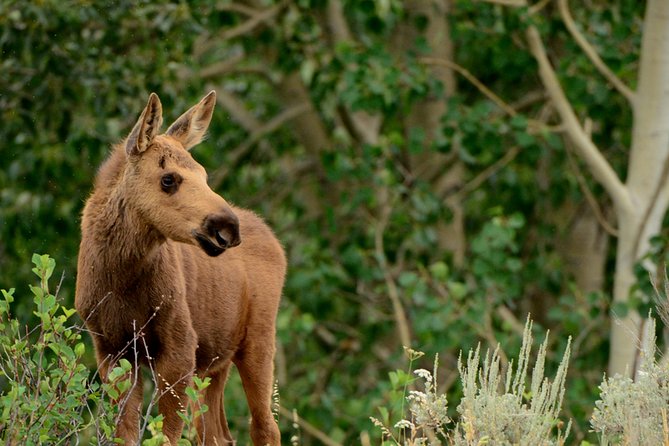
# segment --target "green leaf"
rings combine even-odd
[[[68,319],[73,315],[76,313],[76,309],[73,308],[69,309],[65,307],[61,307],[66,319]]]
[[[435,280],[443,282],[446,281],[449,275],[449,268],[446,263],[442,261],[437,262],[432,264],[429,268],[430,272]]]
[[[625,302],[614,302],[611,307],[612,314],[616,317],[621,319],[626,317],[629,312],[629,305]]]
[[[389,425],[390,423],[390,417],[388,409],[385,407],[378,407],[378,410],[381,416],[381,420],[384,425]]]

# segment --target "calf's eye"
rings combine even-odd
[[[177,181],[174,175],[172,174],[166,174],[162,176],[161,181],[161,186],[163,191],[166,192],[174,192],[177,185]]]

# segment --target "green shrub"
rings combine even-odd
[[[465,365],[459,360],[459,367],[463,388],[463,397],[457,409],[460,419],[453,432],[453,444],[457,446],[485,444],[538,446],[543,445],[563,445],[570,429],[570,422],[563,433],[559,416],[565,390],[565,383],[570,354],[570,341],[567,346],[552,382],[544,376],[545,359],[548,342],[548,335],[539,349],[531,375],[530,388],[526,388],[532,341],[532,323],[528,318],[523,335],[522,345],[515,370],[513,361],[508,365],[504,379],[500,362],[499,347],[491,354],[487,351],[481,364],[478,346],[474,352],[470,351]]]
[[[457,408],[460,419],[451,429],[446,426],[452,423],[447,414],[448,405],[446,395],[437,393],[437,359],[432,373],[424,369],[415,370],[414,374],[422,380],[424,391],[412,390],[405,396],[409,406],[409,417],[396,422],[392,429],[376,418],[372,418],[373,423],[382,430],[384,444],[411,446],[430,444],[449,444],[457,446],[492,445],[523,445],[532,446],[563,445],[570,429],[570,422],[564,430],[559,415],[565,390],[565,383],[570,353],[570,342],[567,346],[552,382],[543,375],[548,339],[540,346],[532,371],[529,390],[527,386],[532,340],[532,322],[528,319],[523,333],[522,344],[515,368],[513,361],[508,364],[504,375],[499,348],[493,352],[487,351],[481,362],[480,346],[469,352],[466,362],[459,360],[459,370],[464,394]]]
[[[646,335],[641,346],[639,359],[640,364],[634,380],[618,375],[604,379],[600,387],[601,392],[591,419],[592,428],[601,436],[601,445],[669,445],[669,423],[667,417],[667,411],[669,407],[669,365],[666,361],[661,364],[656,361],[656,341],[655,334],[656,326],[654,318],[649,318],[646,324]]]
[[[82,337],[84,329],[72,320],[76,310],[60,305],[58,297],[58,287],[54,293],[50,292],[49,281],[55,269],[55,261],[47,255],[34,254],[32,259],[35,266],[32,271],[39,277],[39,285],[30,287],[34,302],[34,314],[40,323],[33,328],[23,325],[11,312],[16,289],[1,290],[0,310],[0,441],[4,444],[38,445],[43,444],[107,444],[113,440],[114,427],[123,401],[123,395],[131,386],[129,375],[133,365],[123,358],[110,372],[107,381],[101,384],[97,375],[91,373],[81,359],[86,350]],[[208,410],[207,406],[199,402],[198,394],[209,385],[209,380],[195,377],[192,384],[186,391],[189,402],[185,411],[180,414],[185,423],[184,436],[179,444],[188,445],[197,439],[193,420]],[[144,446],[161,445],[165,439],[162,433],[162,417],[153,413],[160,394],[154,390],[141,420],[141,433]]]
[[[48,282],[55,268],[55,261],[47,255],[33,255],[33,271],[40,279],[39,286],[29,286],[34,298],[35,309],[34,313],[41,323],[32,329],[22,325],[11,313],[15,289],[3,290],[0,302],[0,375],[3,380],[3,392],[0,398],[0,435],[5,444],[68,444],[89,427],[92,407],[103,400],[98,383],[90,382],[89,369],[79,361],[85,351],[81,329],[71,320],[75,310],[59,305],[56,293],[51,294]],[[101,432],[111,434],[113,418],[103,417],[94,421]],[[112,407],[107,407],[106,411],[113,413]]]

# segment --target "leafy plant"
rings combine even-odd
[[[0,437],[6,442],[14,444],[65,444],[88,428],[91,421],[86,417],[91,409],[91,401],[102,401],[99,385],[90,381],[90,371],[80,360],[85,351],[81,330],[71,320],[75,310],[59,305],[56,292],[51,294],[48,282],[55,268],[55,261],[47,255],[33,255],[34,273],[41,279],[38,286],[30,286],[35,306],[34,313],[41,323],[32,329],[23,326],[10,312],[14,297],[15,289],[3,290],[0,302],[0,373],[2,377],[4,390],[0,399]],[[103,432],[110,432],[113,419],[104,417],[96,422]]]
[[[617,375],[605,378],[600,386],[600,398],[597,402],[590,421],[592,427],[601,437],[601,445],[669,445],[669,421],[667,412],[669,408],[669,368],[666,362],[657,363],[656,358],[656,339],[655,334],[656,324],[654,318],[649,318],[646,323],[646,333],[639,354],[640,365],[634,379]]]
[[[528,317],[522,337],[522,344],[515,368],[512,360],[503,371],[499,346],[493,352],[487,351],[481,361],[480,345],[468,354],[466,362],[459,361],[459,370],[463,388],[463,396],[457,408],[460,418],[451,429],[445,427],[452,422],[448,415],[448,402],[445,394],[439,394],[436,381],[438,360],[435,356],[434,372],[423,369],[414,370],[414,374],[422,380],[423,390],[411,390],[405,398],[409,404],[409,417],[403,418],[394,424],[394,430],[378,419],[372,418],[373,423],[381,429],[384,441],[398,445],[448,444],[457,446],[492,445],[563,445],[569,433],[571,422],[565,427],[559,416],[565,390],[565,383],[570,354],[570,343],[568,343],[552,382],[545,375],[545,360],[548,343],[547,338],[540,347],[535,359],[527,389],[532,341],[532,323]]]
[[[76,444],[83,442],[93,444],[108,443],[113,440],[115,426],[126,392],[130,389],[133,366],[129,360],[121,359],[110,371],[105,381],[100,383],[97,375],[91,373],[82,360],[86,348],[82,338],[83,328],[73,321],[75,310],[62,305],[58,298],[58,288],[52,293],[48,284],[55,268],[55,261],[47,255],[34,254],[32,259],[34,264],[33,272],[39,277],[39,285],[30,287],[34,303],[34,314],[40,322],[33,328],[23,325],[11,312],[15,298],[15,289],[1,290],[0,311],[0,442],[7,444]],[[209,378],[200,379],[197,375],[186,391],[188,402],[186,410],[180,414],[185,424],[183,437],[178,444],[187,445],[197,441],[194,420],[209,409],[198,396],[210,383]],[[143,446],[162,445],[165,439],[162,433],[162,416],[153,414],[156,403],[160,396],[156,389],[142,418],[141,436],[146,437],[142,442]]]

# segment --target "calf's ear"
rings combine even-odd
[[[126,153],[130,156],[134,156],[139,155],[147,149],[160,130],[162,123],[162,106],[158,97],[155,93],[151,93],[147,104],[134,127],[126,140]]]
[[[216,92],[213,90],[208,94],[197,104],[183,114],[170,126],[166,132],[167,135],[171,136],[181,142],[184,147],[188,150],[203,140],[211,120],[216,101]]]

